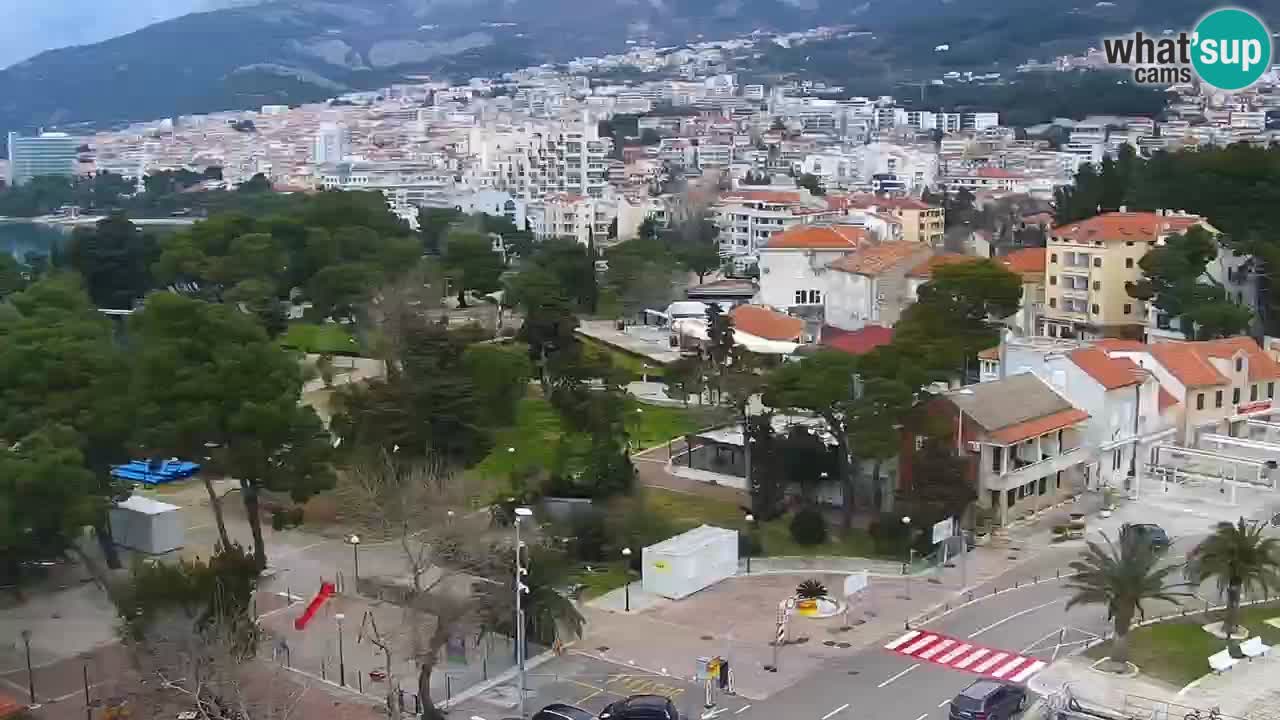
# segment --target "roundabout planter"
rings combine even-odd
[[[834,599],[827,597],[821,597],[812,599],[796,599],[796,614],[802,617],[814,619],[822,619],[836,616],[844,611],[843,606]]]

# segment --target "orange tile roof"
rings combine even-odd
[[[1000,258],[999,261],[1010,270],[1021,275],[1041,274],[1045,272],[1047,248],[1025,248],[1013,252]]]
[[[1143,377],[1141,368],[1128,358],[1111,358],[1104,350],[1094,347],[1090,347],[1072,351],[1068,356],[1073,363],[1108,390],[1131,386],[1140,383]]]
[[[981,359],[992,360],[999,360],[1000,356],[1000,346],[998,345],[983,350],[978,353],[978,357]]]
[[[975,262],[981,259],[975,256],[951,253],[943,253],[934,255],[910,270],[907,274],[913,277],[929,278],[936,269],[943,266]]]
[[[852,273],[867,275],[877,275],[908,262],[913,262],[929,252],[929,247],[919,243],[899,241],[882,243],[866,247],[852,254],[840,258],[827,265],[832,269]]]
[[[830,326],[823,327],[821,344],[853,355],[862,355],[870,352],[876,348],[891,343],[893,336],[893,329],[877,325],[867,325],[859,330],[850,332],[845,332]]]
[[[1157,361],[1186,387],[1197,387],[1224,384],[1228,383],[1228,379],[1218,372],[1206,358],[1196,351],[1191,343],[1161,343],[1150,346],[1149,351]]]
[[[1007,445],[1019,442],[1079,423],[1089,418],[1089,414],[1083,410],[1072,408],[1000,429],[990,434],[991,440],[997,443]]]
[[[1198,351],[1211,357],[1224,358],[1233,358],[1238,351],[1246,354],[1248,365],[1248,379],[1252,382],[1280,379],[1280,365],[1251,338],[1243,335],[1215,340],[1192,343]]]
[[[804,321],[762,306],[754,305],[739,305],[729,312],[735,327],[749,334],[770,340],[798,342],[803,334]]]
[[[1152,212],[1109,212],[1084,220],[1051,229],[1051,237],[1074,241],[1117,241],[1154,240],[1161,235],[1183,232],[1195,225],[1204,223],[1204,218],[1192,215],[1162,215]]]
[[[776,234],[771,237],[766,247],[770,249],[837,249],[854,250],[870,242],[870,236],[865,228],[844,225],[822,226],[800,225]]]

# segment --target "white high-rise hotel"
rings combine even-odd
[[[347,158],[349,151],[349,132],[346,127],[335,123],[322,123],[316,133],[312,154],[314,163],[318,165],[332,164],[342,162]]]

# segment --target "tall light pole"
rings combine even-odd
[[[751,560],[754,550],[753,539],[754,541],[754,526],[755,518],[753,514],[749,513],[744,517],[747,524],[748,540],[746,544],[746,574],[750,575],[751,569]]]
[[[354,581],[356,586],[356,594],[358,595],[359,570],[358,549],[362,539],[356,534],[352,534],[347,538],[347,542],[352,546],[353,550]]]
[[[523,596],[529,589],[522,579],[529,573],[522,559],[524,543],[520,539],[520,525],[522,518],[532,517],[532,511],[526,507],[517,507],[514,511],[515,553],[515,569],[516,649],[519,679],[519,718],[525,718],[526,673],[525,662],[525,625],[523,605]]]
[[[906,529],[906,533],[908,550],[908,563],[904,566],[905,586],[905,595],[904,599],[911,600],[911,555],[912,551],[911,544],[912,539],[911,534],[911,520],[910,516],[903,516],[901,520]]]
[[[343,635],[343,623],[346,616],[342,613],[337,613],[334,617],[336,621],[338,632],[339,667],[340,673],[340,685],[345,687],[345,665]]]
[[[625,579],[624,584],[624,612],[630,612],[630,595],[629,590],[630,586],[631,574],[630,556],[633,554],[629,547],[624,547],[621,551],[624,561],[624,575]]]
[[[22,629],[21,634],[25,647],[25,652],[28,680],[28,685],[30,701],[32,705],[36,704],[31,656],[31,642],[32,633],[30,629]]]

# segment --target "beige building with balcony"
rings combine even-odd
[[[1051,337],[1090,339],[1105,337],[1141,338],[1148,320],[1148,303],[1129,296],[1127,286],[1141,278],[1139,262],[1146,253],[1168,237],[1198,225],[1217,233],[1201,216],[1180,212],[1111,212],[1052,229],[1047,244],[1045,275],[1045,304],[1040,333]]]
[[[854,209],[863,210],[897,219],[901,227],[901,239],[908,242],[921,243],[937,248],[942,247],[945,230],[945,210],[941,207],[932,205],[914,198],[867,196],[858,196],[850,199],[849,206]]]
[[[1035,374],[1022,373],[999,380],[971,385],[944,393],[920,407],[917,417],[904,429],[900,466],[900,492],[912,493],[916,454],[931,437],[954,443],[955,451],[967,465],[966,481],[972,484],[977,496],[977,506],[990,512],[995,523],[1003,525],[1017,517],[1052,504],[1084,486],[1083,468],[1094,456],[1084,441],[1089,414],[1074,405]]]

